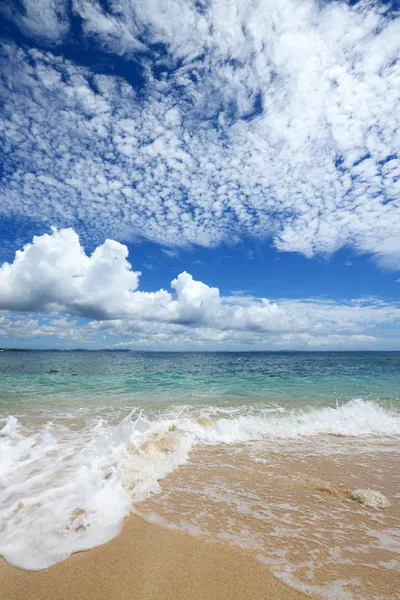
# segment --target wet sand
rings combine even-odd
[[[5,600],[211,600],[300,600],[313,597],[295,591],[275,579],[264,565],[260,563],[247,551],[180,532],[168,530],[147,522],[133,515],[126,520],[121,535],[109,543],[93,550],[72,555],[69,559],[46,570],[35,572],[29,572],[10,566],[3,560],[0,565],[1,598]]]
[[[253,556],[263,560],[268,569],[296,589],[333,600],[346,598],[363,599],[400,600],[400,503],[397,496],[399,487],[398,440],[354,440],[331,437],[326,439],[262,442],[247,444],[199,448],[192,454],[190,460],[163,480],[162,493],[152,495],[146,500],[135,505],[135,513],[157,523],[167,523],[195,535],[201,532],[216,540],[221,540],[249,550]],[[348,498],[349,490],[358,488],[378,490],[391,500],[390,508],[372,509]]]

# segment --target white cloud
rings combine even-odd
[[[345,245],[374,255],[384,267],[398,268],[400,252],[400,166],[398,158],[400,122],[400,18],[385,15],[386,8],[359,2],[354,8],[343,2],[327,3],[291,0],[254,2],[221,0],[210,3],[146,1],[109,3],[109,9],[95,0],[75,0],[71,11],[82,18],[84,34],[101,50],[122,55],[128,73],[133,55],[140,49],[144,83],[140,93],[116,77],[96,74],[53,54],[34,49],[25,51],[6,44],[1,58],[3,118],[0,124],[6,156],[0,212],[3,216],[30,217],[45,224],[80,227],[82,235],[98,242],[108,236],[121,241],[139,236],[170,246],[193,244],[212,246],[224,241],[233,242],[244,235],[272,236],[277,249],[312,255],[332,252]],[[13,12],[16,25],[33,24],[31,34],[65,43],[70,20],[61,3],[24,1],[29,18]],[[40,10],[45,16],[43,25],[33,16]],[[166,47],[166,54],[158,52],[157,45]]]
[[[175,258],[178,256],[178,252],[174,250],[167,248],[162,248],[162,252],[169,258]]]
[[[18,341],[34,340],[42,338],[55,338],[59,340],[70,340],[78,342],[89,341],[93,336],[93,332],[90,327],[79,326],[76,320],[71,320],[60,318],[51,320],[46,323],[42,323],[37,319],[10,319],[0,316],[0,339],[14,339]]]
[[[378,339],[374,336],[362,335],[354,335],[348,336],[334,334],[322,337],[305,334],[283,334],[272,336],[265,336],[261,339],[248,335],[239,337],[235,332],[207,331],[202,330],[190,336],[180,336],[175,334],[161,333],[150,335],[142,334],[136,341],[121,342],[114,344],[110,348],[135,350],[146,349],[179,350],[267,350],[328,350],[332,349],[345,350],[382,349],[389,349],[387,340]],[[400,347],[400,340],[395,340],[396,348]]]
[[[137,289],[140,273],[132,271],[126,259],[128,254],[126,246],[111,240],[106,240],[102,246],[97,247],[89,258],[80,244],[78,235],[71,229],[58,230],[54,228],[51,235],[35,236],[32,243],[25,246],[22,251],[17,251],[13,264],[4,263],[0,270],[0,309],[7,309],[13,312],[60,313],[78,314],[84,316],[88,314],[107,316],[110,309],[116,314],[126,311],[126,305],[130,300],[131,291]]]
[[[4,263],[0,268],[0,310],[4,312],[0,324],[0,335],[20,338],[55,337],[61,339],[92,340],[101,334],[107,334],[116,339],[116,344],[123,347],[200,348],[370,347],[393,343],[393,335],[400,327],[400,305],[370,298],[341,302],[319,299],[271,300],[249,296],[221,296],[219,290],[195,279],[185,271],[170,283],[174,294],[164,290],[149,292],[139,290],[140,273],[132,270],[126,246],[109,239],[87,256],[75,231],[71,229],[58,230],[54,228],[51,235],[36,236],[32,242],[16,253],[12,264]],[[9,318],[8,312],[14,315],[28,313],[35,316],[27,319]],[[65,315],[87,319],[83,324],[65,319]],[[53,315],[50,321],[43,322],[43,315]],[[384,328],[390,325],[393,331],[388,335]]]
[[[70,24],[67,16],[69,0],[21,0],[18,4],[12,0],[4,0],[0,13],[7,17],[12,19],[25,34],[52,43],[60,43],[68,33],[70,28]]]

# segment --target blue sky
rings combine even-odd
[[[0,346],[66,347],[192,350],[235,349],[400,349],[400,137],[400,22],[397,2],[318,2],[310,0],[221,0],[209,1],[170,0],[104,2],[95,0],[7,0],[1,5],[0,130],[2,141],[0,178]]]

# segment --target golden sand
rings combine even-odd
[[[132,516],[125,521],[122,534],[111,542],[93,550],[72,555],[68,560],[43,571],[35,572],[24,571],[9,565],[3,560],[0,564],[0,599],[5,600],[186,600],[299,600],[306,597],[311,598],[293,590],[277,580],[248,551],[170,530],[148,523],[138,517]]]

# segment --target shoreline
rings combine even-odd
[[[66,560],[45,570],[39,571],[26,571],[10,565],[2,558],[0,564],[0,576],[2,592],[7,600],[96,600],[286,600],[299,600],[316,597],[296,591],[275,578],[266,567],[253,556],[250,551],[182,532],[163,528],[159,525],[150,523],[135,515],[131,515],[125,520],[122,532],[118,537],[104,545],[84,552],[75,553]]]

